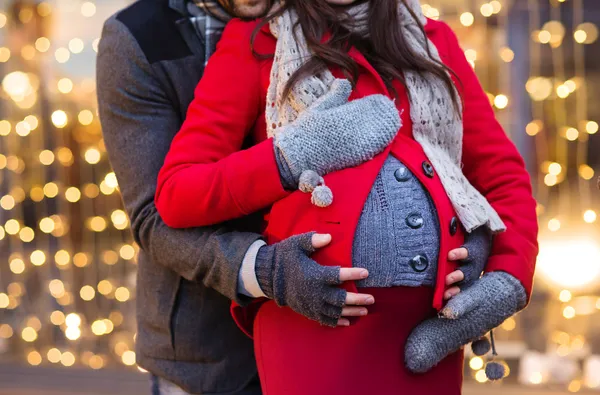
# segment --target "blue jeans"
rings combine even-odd
[[[186,392],[182,389],[176,385],[164,379],[154,375],[151,375],[151,395],[193,395]],[[262,394],[258,377],[250,383],[247,387],[240,391],[235,393],[237,395],[260,395]]]

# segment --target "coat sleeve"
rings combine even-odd
[[[464,124],[463,155],[463,170],[466,177],[487,199],[498,213],[507,227],[506,231],[495,236],[489,261],[485,271],[505,271],[519,279],[529,295],[531,294],[538,247],[537,238],[538,230],[536,210],[536,203],[533,197],[530,178],[522,158],[515,146],[510,140],[497,120],[488,98],[463,52],[453,31],[447,25],[441,24],[447,31],[450,66],[459,79],[458,86],[464,102],[463,120]]]
[[[157,176],[164,157],[171,141],[181,124],[179,113],[156,78],[152,68],[127,27],[113,17],[106,22],[99,47],[97,70],[99,109],[105,143],[112,165],[117,176],[124,204],[130,218],[133,235],[140,248],[156,263],[163,265],[190,281],[199,281],[228,297],[241,303],[237,290],[238,273],[247,250],[261,236],[255,233],[237,232],[225,227],[210,227],[180,230],[169,228],[160,217],[154,203]]]
[[[156,205],[162,217],[169,226],[180,228],[209,225],[244,216],[265,208],[287,195],[281,183],[271,138],[248,149],[240,151],[245,140],[264,110],[261,103],[260,62],[252,52],[251,37],[255,24],[234,20],[228,24],[215,53],[209,61],[202,79],[196,89],[195,97],[188,110],[187,117],[180,131],[174,139],[159,176],[156,197]]]

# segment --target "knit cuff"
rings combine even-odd
[[[295,191],[298,187],[298,183],[295,179],[281,151],[276,145],[274,145],[275,157],[281,180],[282,185],[286,190],[291,191]]]
[[[273,299],[273,258],[268,251],[268,247],[262,246],[258,251],[256,256],[255,265],[255,272],[258,283],[264,294],[269,298]]]

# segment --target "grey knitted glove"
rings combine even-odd
[[[468,252],[468,257],[460,261],[461,266],[458,270],[462,271],[464,275],[464,279],[460,282],[457,285],[464,289],[480,278],[488,260],[491,248],[492,238],[491,233],[487,227],[483,226],[478,228],[471,233],[466,235],[464,244],[462,247],[466,248]]]
[[[348,80],[336,79],[333,83],[329,92],[320,98],[291,124],[286,126],[274,139],[275,150],[283,185],[288,189],[293,190],[297,189],[300,176],[305,170],[313,170],[320,176],[339,170],[360,165],[384,150],[397,134],[401,124],[398,111],[393,101],[383,95],[373,95],[349,102],[348,100],[353,88]]]
[[[274,245],[260,247],[257,257],[255,270],[259,284],[266,296],[272,299],[280,306],[288,306],[296,312],[308,318],[328,326],[335,327],[341,315],[343,306],[345,302],[347,291],[336,286],[340,284],[340,267],[328,267],[320,265],[308,257],[315,251],[311,241],[314,233],[309,233],[298,236],[294,236]]]
[[[526,294],[525,290],[519,281],[508,273],[502,272],[492,272],[485,275],[450,300],[438,317],[427,320],[415,328],[407,340],[405,348],[405,362],[408,369],[416,373],[423,373],[429,370],[450,354],[458,350],[463,346],[483,336],[489,331],[499,325],[524,307],[526,303]]]

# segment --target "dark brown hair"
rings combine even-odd
[[[280,9],[266,18],[258,25],[255,34],[267,23],[289,9],[295,10],[298,16],[298,22],[305,36],[309,49],[315,55],[291,76],[285,90],[284,95],[289,94],[292,86],[306,75],[315,75],[328,66],[338,66],[354,86],[358,77],[358,65],[348,54],[349,47],[353,45],[361,52],[381,76],[389,91],[396,94],[391,82],[397,79],[406,86],[403,72],[408,70],[420,73],[430,73],[441,79],[450,93],[454,106],[458,109],[460,99],[457,94],[449,74],[456,76],[453,71],[441,62],[433,59],[428,47],[428,57],[423,56],[412,50],[399,28],[400,24],[397,8],[400,0],[358,0],[349,6],[364,2],[369,2],[368,25],[369,37],[361,37],[350,32],[344,25],[351,23],[350,16],[345,12],[345,8],[329,4],[326,0],[286,0]],[[418,25],[423,35],[426,35],[424,28],[414,13],[407,7]],[[321,43],[325,31],[332,35],[327,42]]]

